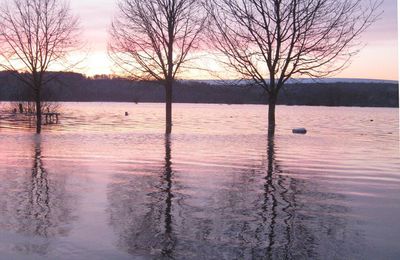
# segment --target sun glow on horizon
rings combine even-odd
[[[389,80],[398,81],[397,49],[395,56],[390,52],[385,51],[386,49],[385,45],[390,45],[389,43],[382,46],[373,46],[364,48],[351,62],[346,69],[330,76],[329,78],[355,78],[366,79]],[[83,60],[77,68],[72,71],[83,74],[87,76],[104,75],[123,75],[110,58],[107,53],[97,51],[86,55],[82,54]],[[188,80],[204,80],[227,79],[238,78],[232,73],[227,73],[223,66],[213,59],[198,59],[199,66],[194,65],[192,69],[184,69],[178,78]],[[295,74],[294,78],[300,77]],[[378,53],[381,55],[376,55]]]
[[[396,4],[388,0],[384,0],[383,6],[384,12],[380,20],[369,29],[362,37],[362,41],[365,45],[353,59],[347,68],[331,76],[337,78],[356,78],[390,80],[398,80],[398,56],[397,33],[397,11]],[[114,74],[121,74],[110,58],[107,51],[107,46],[109,38],[107,33],[116,9],[116,2],[103,0],[87,0],[79,2],[75,1],[71,2],[72,10],[78,14],[81,18],[81,22],[84,32],[83,36],[92,49],[85,54],[80,54],[84,58],[82,62],[74,71],[90,76],[105,74],[109,75]],[[192,79],[199,80],[225,78],[223,79],[235,78],[235,75],[228,73],[215,59],[211,58],[203,51],[197,61],[190,65],[191,69],[184,70],[179,76],[180,79]]]

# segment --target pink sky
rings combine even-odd
[[[397,54],[398,50],[397,37],[397,5],[396,0],[384,0],[383,5],[383,14],[380,20],[371,27],[363,36],[363,41],[366,45],[356,57],[352,60],[352,64],[345,70],[333,77],[381,79],[398,80],[398,58]],[[88,51],[89,52],[83,65],[82,72],[88,75],[112,73],[112,63],[108,57],[107,53],[108,29],[110,25],[117,8],[117,1],[109,0],[72,0],[71,5],[73,12],[79,16],[83,30],[83,40],[87,43]],[[209,78],[212,76],[204,74],[200,75],[196,73],[196,75],[185,77],[198,78]]]

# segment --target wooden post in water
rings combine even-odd
[[[54,119],[55,119],[55,123],[58,124],[59,122],[59,115],[61,114],[57,113],[44,113],[45,117],[46,124],[52,124],[54,123]]]

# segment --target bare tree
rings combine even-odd
[[[110,55],[114,62],[134,79],[145,80],[155,80],[160,82],[165,86],[166,102],[166,134],[171,133],[172,127],[172,89],[174,81],[189,60],[189,53],[194,49],[199,48],[199,35],[204,27],[205,19],[203,8],[198,0],[121,0],[118,5],[119,9],[119,13],[112,25],[111,30],[111,41],[109,45],[109,49]]]
[[[273,135],[275,131],[275,108],[279,92],[288,80],[294,76],[325,77],[343,69],[348,63],[350,59],[360,49],[358,40],[361,33],[367,29],[378,17],[377,10],[382,2],[375,0],[368,1],[356,0],[217,0],[215,1],[208,1],[207,8],[211,18],[210,39],[216,49],[224,56],[223,63],[232,69],[244,79],[252,80],[255,84],[264,88],[268,95],[269,110],[268,115],[268,132]]]
[[[53,79],[54,76],[47,75],[48,70],[53,67],[62,70],[70,70],[74,65],[68,61],[68,54],[79,46],[78,27],[78,19],[72,15],[68,3],[61,0],[9,0],[2,4],[0,8],[0,64],[3,69],[18,72],[27,72],[25,73],[15,73],[20,80],[33,89],[35,95],[36,111],[36,132],[41,133],[42,115],[41,103],[43,86]]]

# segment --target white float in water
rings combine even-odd
[[[304,128],[294,128],[292,131],[292,133],[297,134],[306,134],[307,132],[308,131]]]

